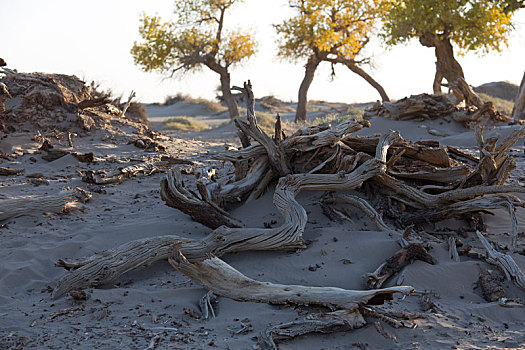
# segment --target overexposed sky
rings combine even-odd
[[[133,62],[130,51],[134,41],[139,40],[138,30],[140,14],[144,12],[151,15],[157,14],[168,20],[173,18],[173,0],[92,0],[88,1],[70,0],[0,0],[0,56],[6,60],[9,67],[20,71],[74,74],[88,82],[94,80],[118,94],[127,95],[133,88],[142,102],[162,102],[166,96],[181,92],[197,97],[214,98],[219,76],[204,67],[200,72],[170,79],[154,73],[143,73]],[[257,96],[274,95],[282,99],[296,101],[298,88],[304,75],[303,61],[295,64],[280,61],[276,56],[276,36],[272,24],[277,24],[292,14],[285,0],[246,0],[226,16],[228,28],[250,28],[259,42],[257,55],[231,72],[232,84],[237,85],[250,78]],[[433,49],[423,47],[416,41],[390,49],[384,47],[376,38],[368,45],[366,53],[374,57],[374,67],[364,67],[385,89],[391,98],[401,98],[407,95],[431,91],[435,69]],[[494,81],[505,80],[519,84],[525,69],[525,10],[520,10],[514,17],[515,29],[510,38],[508,48],[501,53],[491,53],[485,56],[471,54],[457,58],[463,67],[468,82],[473,85]],[[323,63],[319,68],[308,95],[309,99],[345,102],[363,102],[379,99],[377,92],[361,78],[343,67],[336,67],[336,79],[331,81],[329,63]]]

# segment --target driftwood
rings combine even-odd
[[[489,263],[499,267],[504,273],[508,281],[512,280],[521,290],[525,291],[525,276],[519,267],[514,260],[510,255],[501,253],[494,249],[479,230],[475,232],[486,250],[488,255],[486,259]]]
[[[377,154],[383,159],[374,158],[365,162],[351,173],[347,174],[303,174],[289,175],[280,179],[276,187],[274,195],[274,204],[283,216],[284,222],[280,227],[267,229],[253,228],[230,228],[222,226],[214,230],[206,237],[201,240],[186,240],[181,249],[183,255],[192,261],[204,259],[210,254],[221,256],[227,253],[248,250],[277,250],[304,247],[302,237],[307,221],[307,215],[305,209],[299,204],[295,198],[302,190],[350,190],[360,186],[365,181],[381,173],[386,167],[386,155],[389,144],[395,141],[398,135],[394,133],[389,133],[380,138]],[[82,264],[59,281],[52,296],[57,297],[73,289],[80,289],[104,284],[128,271],[130,265],[119,256],[142,256],[146,253],[151,254],[149,260],[141,261],[140,265],[132,265],[136,267],[162,259],[167,259],[172,251],[162,254],[156,251],[157,244],[162,244],[166,238],[159,238],[159,243],[153,237],[147,244],[141,240],[129,243],[110,251],[82,260]],[[176,236],[169,236],[172,244],[183,240]],[[106,276],[112,276],[109,280]]]
[[[157,167],[151,163],[146,162],[144,163],[140,163],[120,168],[109,171],[101,170],[87,170],[83,176],[82,179],[84,182],[96,184],[100,184],[119,183],[124,179],[139,175],[148,176],[153,174],[158,171]]]
[[[51,212],[56,213],[61,212],[65,204],[75,199],[71,198],[75,191],[64,191],[55,195],[50,195],[26,197],[7,199],[0,200],[0,221],[13,217],[29,214],[33,212]]]
[[[189,215],[194,220],[210,228],[215,229],[221,226],[234,227],[240,227],[240,221],[234,218],[218,206],[213,201],[207,200],[203,200],[197,197],[196,194],[189,191],[183,186],[180,170],[176,169],[169,172],[167,177],[161,181],[161,187],[160,194],[163,201],[169,206],[180,210]]]
[[[365,325],[366,322],[359,310],[339,310],[331,312],[318,314],[311,314],[307,316],[302,320],[290,322],[274,326],[268,327],[259,337],[259,344],[262,349],[277,349],[276,341],[290,339],[302,335],[314,332],[321,333],[330,333],[340,331],[346,331],[359,328]]]
[[[258,127],[254,111],[255,101],[250,80],[246,83],[245,81],[243,89],[235,86],[232,89],[241,91],[246,99],[247,109],[247,116],[248,124],[238,119],[234,119],[238,128],[246,135],[259,142],[266,150],[270,164],[274,172],[279,176],[283,176],[288,174],[291,172],[286,158],[283,149],[280,144],[277,144]]]
[[[395,153],[403,151],[403,156],[424,161],[435,166],[448,168],[452,166],[453,162],[450,158],[446,149],[440,146],[439,142],[435,141],[427,142],[423,141],[412,143],[400,139],[392,146],[390,152]],[[378,141],[380,137],[346,137],[341,141],[346,145],[357,151],[365,152],[369,153],[374,152]]]
[[[23,173],[24,171],[24,169],[13,169],[5,167],[0,167],[0,176],[4,176],[19,175]]]
[[[374,272],[366,274],[367,282],[367,286],[370,288],[380,288],[387,279],[401,270],[407,264],[414,260],[420,260],[431,264],[435,264],[435,260],[426,250],[422,244],[418,243],[411,243],[397,252],[384,263],[377,268]]]
[[[498,300],[505,295],[505,291],[502,285],[502,280],[499,276],[495,276],[493,271],[489,271],[484,268],[478,264],[478,266],[480,273],[477,284],[480,289],[485,300],[489,302],[493,302]]]
[[[348,290],[332,287],[312,287],[297,285],[289,285],[275,284],[268,282],[261,282],[248,278],[220,259],[215,257],[199,261],[190,262],[182,253],[169,258],[170,264],[179,271],[208,290],[212,290],[215,294],[224,296],[239,301],[263,302],[273,304],[285,304],[290,303],[298,305],[315,305],[327,307],[331,309],[344,309],[351,310],[370,303],[374,305],[380,304],[385,300],[391,300],[394,293],[410,294],[414,291],[414,287],[404,286],[364,291]]]
[[[364,117],[367,119],[380,116],[396,120],[423,119],[439,119],[454,120],[468,127],[479,124],[484,123],[488,120],[497,121],[509,121],[513,118],[499,114],[495,109],[492,102],[483,103],[472,91],[463,79],[461,79],[450,86],[451,88],[461,92],[462,96],[471,96],[468,102],[468,107],[459,107],[453,104],[447,96],[443,95],[432,95],[426,94],[414,95],[399,100],[395,102],[388,102],[378,103],[369,109],[365,110]]]

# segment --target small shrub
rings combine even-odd
[[[171,96],[166,97],[163,105],[167,106],[175,104],[179,102],[184,102],[192,104],[199,104],[205,107],[206,111],[216,113],[225,111],[227,108],[220,104],[220,103],[202,98],[194,98],[187,95],[180,93],[175,94],[177,95]]]
[[[211,129],[208,125],[204,123],[188,117],[171,117],[163,122],[163,129],[168,130],[175,130],[188,132],[191,131],[201,131]]]
[[[514,105],[515,104],[511,101],[496,97],[493,97],[484,93],[477,93],[480,98],[481,98],[483,102],[487,102],[491,101],[496,109],[497,110],[501,113],[507,115],[511,115]]]

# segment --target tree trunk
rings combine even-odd
[[[231,89],[230,80],[230,74],[227,72],[221,72],[220,75],[221,88],[224,100],[227,105],[230,117],[232,119],[239,117],[239,113],[237,104],[231,92],[230,87]]]
[[[436,96],[437,95],[442,93],[441,86],[443,78],[444,78],[442,74],[438,71],[436,71],[436,73],[433,85],[433,92]]]
[[[513,113],[513,118],[517,121],[525,119],[525,73],[524,73],[516,99],[514,108]]]
[[[354,61],[350,60],[345,60],[344,63],[350,70],[360,76],[365,80],[373,87],[377,90],[381,97],[383,102],[388,102],[390,101],[388,96],[382,86],[376,81],[367,73],[364,70],[357,66],[357,65]]]
[[[312,55],[308,60],[305,69],[305,75],[303,80],[300,86],[298,94],[298,102],[296,112],[295,122],[305,122],[307,118],[307,93],[310,86],[312,82],[317,68],[320,62],[316,56]]]
[[[440,93],[440,81],[444,78],[448,81],[448,85],[453,91],[460,101],[464,99],[467,105],[473,105],[479,108],[484,104],[479,97],[470,87],[466,82],[463,71],[461,66],[454,56],[453,47],[449,39],[445,37],[441,38],[431,34],[425,34],[420,37],[420,42],[423,46],[435,48],[436,62],[436,75],[433,86],[434,93]]]

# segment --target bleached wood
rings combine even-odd
[[[373,297],[388,297],[395,293],[401,293],[405,295],[411,294],[415,289],[410,286],[403,286],[372,290],[349,290],[333,287],[311,287],[299,285],[287,285],[256,281],[247,277],[217,257],[208,258],[202,261],[190,262],[181,252],[179,254],[169,258],[170,264],[179,271],[208,290],[212,290],[215,294],[224,296],[239,301],[263,302],[273,304],[284,304],[291,303],[299,305],[316,305],[328,307],[332,309],[345,309],[352,310],[369,302]]]
[[[339,310],[331,312],[307,315],[304,319],[268,327],[259,337],[259,342],[262,350],[269,349],[276,350],[277,346],[276,341],[290,339],[302,335],[315,332],[318,333],[330,333],[338,331],[345,331],[359,328],[365,325],[366,321],[358,310]]]
[[[9,218],[38,212],[43,213],[43,212],[56,213],[61,212],[67,202],[74,201],[73,195],[75,191],[69,190],[71,191],[63,191],[58,194],[50,195],[23,197],[0,200],[0,222]]]
[[[349,190],[357,188],[365,181],[381,173],[386,163],[386,159],[379,160],[375,158],[367,161],[349,174],[340,173],[336,174],[303,174],[289,175],[280,179],[276,187],[274,195],[274,204],[284,218],[284,222],[280,227],[268,229],[256,228],[231,228],[223,226],[217,228],[206,237],[200,240],[186,240],[182,247],[182,252],[189,260],[199,260],[204,259],[211,254],[218,256],[233,252],[249,250],[276,250],[303,247],[304,243],[302,237],[307,221],[307,215],[305,209],[299,204],[295,198],[302,190]],[[168,255],[161,253],[158,247],[177,243],[180,238],[176,236],[164,236],[156,242],[154,237],[147,240],[147,244],[141,240],[130,242],[90,258],[84,259],[82,265],[60,279],[53,294],[55,298],[73,289],[79,289],[101,285],[107,283],[133,268],[168,257],[171,251],[164,250]],[[377,147],[384,147],[393,137],[385,137],[383,142]],[[149,254],[149,260],[134,259],[134,256],[142,257],[145,253]],[[132,261],[140,261],[139,265],[123,261],[121,255]],[[169,179],[169,173],[168,178],[163,181],[164,185]],[[180,191],[186,191],[183,187]],[[382,155],[387,156],[385,151]]]
[[[488,253],[487,262],[500,267],[505,274],[508,280],[512,280],[519,288],[525,291],[525,277],[519,266],[518,266],[514,260],[510,255],[501,253],[494,249],[480,231],[475,231],[478,237]]]

